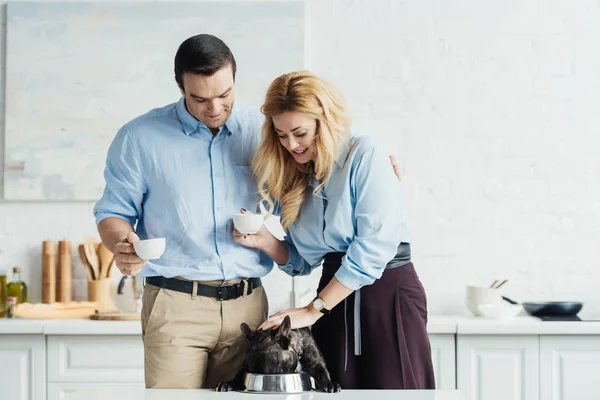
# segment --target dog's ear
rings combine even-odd
[[[242,332],[247,341],[250,342],[252,339],[254,335],[254,333],[246,323],[242,323],[240,326]]]
[[[289,316],[286,316],[283,321],[281,325],[280,325],[276,334],[276,338],[284,350],[288,349],[291,339],[291,321]]]

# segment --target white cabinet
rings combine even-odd
[[[143,382],[133,383],[111,383],[99,382],[97,383],[48,383],[48,393],[47,400],[64,400],[66,396],[74,392],[79,389],[83,389],[83,388],[92,390],[95,388],[119,388],[123,390],[122,395],[126,398],[136,398],[133,396],[127,396],[129,391],[145,387]]]
[[[45,337],[42,335],[2,335],[0,338],[0,386],[3,399],[18,400],[44,400],[46,397],[46,386],[45,365],[46,361],[45,342]]]
[[[539,340],[537,335],[507,335],[503,336],[481,335],[457,335],[457,387],[469,400],[540,400],[539,391],[540,382],[539,377]]]
[[[563,335],[565,336],[540,336],[540,359],[541,399],[546,400],[597,400],[600,395],[600,337],[594,336]]]
[[[48,382],[144,382],[144,356],[141,336],[137,335],[124,336],[102,335],[75,335],[71,336],[48,336]]]
[[[48,336],[47,343],[48,396],[46,400],[62,400],[70,393],[81,388],[107,387],[138,388],[144,388],[144,364],[143,343],[140,335],[66,335],[62,336]]]
[[[429,336],[431,347],[432,358],[434,369],[436,385],[437,389],[456,389],[456,361],[455,338],[455,334],[434,334]]]

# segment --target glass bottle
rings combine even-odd
[[[6,302],[7,306],[6,307],[6,317],[9,318],[15,318],[14,311],[18,301],[17,297],[12,296],[8,296]]]
[[[13,267],[13,279],[7,286],[7,296],[13,296],[18,298],[18,304],[22,303],[27,302],[27,286],[25,282],[21,281],[20,274],[20,267]]]
[[[4,270],[0,269],[0,318],[4,318],[6,315],[6,302],[7,292],[6,277],[6,273]]]

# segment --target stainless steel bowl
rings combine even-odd
[[[245,389],[244,392],[255,393],[298,393],[311,391],[314,387],[312,378],[307,373],[299,372],[300,373],[286,374],[258,374],[246,373],[244,380]]]

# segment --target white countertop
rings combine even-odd
[[[519,316],[511,320],[506,321],[464,316],[430,316],[428,323],[428,334],[490,335],[600,335],[600,321],[562,322],[550,322],[527,316]],[[141,335],[141,321],[96,321],[85,319],[41,320],[27,319],[0,319],[0,334],[81,335]]]
[[[160,389],[153,390],[143,389],[113,388],[97,388],[80,389],[65,395],[64,400],[175,400],[258,400],[265,397],[271,400],[309,400],[326,399],[363,400],[372,396],[380,400],[468,400],[457,390],[433,390],[429,391],[391,390],[348,390],[333,394],[318,392],[311,392],[300,394],[264,395],[233,392],[216,392],[212,390]]]
[[[58,335],[141,335],[141,321],[97,321],[86,319],[67,319],[43,320],[15,318],[13,319],[0,319],[0,334],[35,334]],[[429,334],[452,334],[456,333],[456,324],[452,317],[438,316],[429,317],[428,330]]]
[[[506,321],[472,317],[454,317],[457,329],[456,333],[460,335],[474,334],[479,335],[600,335],[600,321],[543,321],[534,317],[524,316],[518,316],[510,320]]]
[[[141,335],[141,321],[98,321],[87,319],[57,319],[51,320],[14,318],[12,319],[0,319],[0,334],[34,334],[57,335]]]

